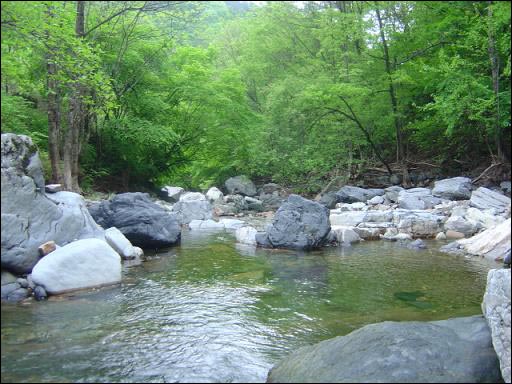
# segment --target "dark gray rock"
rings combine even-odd
[[[19,288],[9,293],[7,297],[6,301],[11,302],[18,302],[23,300],[29,297],[29,293],[28,289],[19,287],[21,288]]]
[[[260,212],[263,211],[263,205],[262,201],[259,200],[248,196],[247,195],[244,199],[247,204],[247,206],[248,210],[252,210]]]
[[[39,259],[38,247],[51,239],[62,246],[76,239],[97,237],[101,238],[103,232],[96,224],[88,212],[83,199],[80,195],[69,192],[59,192],[47,195],[44,191],[44,182],[40,160],[35,146],[29,137],[23,135],[1,134],[1,263],[2,269],[6,269],[18,274],[29,273]]]
[[[255,237],[259,245],[267,247],[269,242],[272,247],[281,248],[304,249],[310,249],[322,246],[326,240],[330,231],[329,214],[329,210],[319,203],[309,200],[297,195],[292,194],[284,204],[279,208],[274,217],[272,224],[268,226],[266,233],[268,240],[264,239],[264,235]]]
[[[247,196],[255,196],[257,192],[256,188],[252,181],[248,177],[244,175],[239,175],[241,176],[232,177],[225,181],[225,186],[229,194],[241,194]]]
[[[9,295],[16,290],[20,288],[21,288],[19,284],[15,282],[13,282],[11,283],[3,284],[1,287],[1,293],[0,295],[2,300],[6,301]]]
[[[436,181],[434,187],[432,191],[432,195],[449,200],[466,200],[470,199],[471,195],[472,188],[471,179],[464,177],[455,177],[453,178],[445,179]]]
[[[36,286],[34,290],[34,296],[37,301],[39,301],[47,299],[47,295],[48,297],[46,290],[41,286]]]
[[[321,196],[318,202],[323,205],[329,209],[334,209],[338,200],[338,198],[335,191],[331,191],[326,193]]]
[[[385,191],[382,189],[366,189],[358,187],[352,186],[343,186],[336,194],[338,202],[348,203],[361,202],[365,202],[370,199],[376,196],[381,196],[385,194]]]
[[[385,322],[368,325],[347,335],[329,339],[311,346],[301,348],[273,367],[269,373],[267,381],[271,383],[304,382],[331,383],[350,382],[354,383],[375,382],[389,383],[406,382],[501,382],[499,363],[491,342],[491,333],[483,316],[474,316],[432,322]]]
[[[426,249],[427,247],[425,243],[420,239],[417,239],[408,243],[407,243],[406,247],[410,249],[416,250],[421,249]]]
[[[105,228],[114,227],[118,228],[132,244],[145,248],[156,248],[172,246],[180,242],[181,234],[181,229],[176,215],[163,208],[157,204],[151,201],[148,194],[138,192],[134,193],[125,193],[117,195],[110,200],[91,205],[89,211],[96,221]]]
[[[278,191],[275,191],[270,194],[260,194],[259,198],[260,202],[261,200],[263,205],[263,210],[268,211],[273,210],[277,210],[286,200],[286,198],[280,195]]]
[[[160,189],[160,193],[159,194],[162,199],[168,202],[173,203],[179,201],[181,195],[185,192],[183,188],[181,187],[167,186],[165,186]]]
[[[29,287],[29,283],[28,283],[27,279],[23,278],[17,278],[16,281],[20,286],[22,288],[27,288]]]

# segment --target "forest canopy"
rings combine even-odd
[[[238,174],[291,186],[298,192],[316,192],[335,177],[350,178],[368,168],[378,168],[390,176],[398,171],[406,182],[408,166],[420,162],[431,164],[446,172],[465,172],[481,165],[510,164],[510,29],[511,3],[498,1],[303,1],[299,2],[91,1],[1,1],[1,131],[29,135],[39,147],[49,181],[63,183],[67,190],[128,190],[136,186],[156,187],[167,184],[199,190],[223,183],[226,178]]]

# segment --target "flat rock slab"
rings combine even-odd
[[[337,383],[346,382],[359,383],[380,382],[384,383],[413,382],[451,383],[468,382],[497,382],[501,380],[498,359],[492,346],[490,331],[483,316],[475,316],[432,322],[385,322],[368,325],[345,336],[341,336],[299,349],[272,368],[268,376],[267,382],[274,383],[312,382],[321,383]]]
[[[89,288],[99,286],[116,283],[121,281],[121,260],[120,255],[103,240],[95,239],[86,239],[73,242],[54,251],[43,258],[34,266],[32,273],[32,279],[35,284],[43,286],[48,294],[57,294],[79,289]]]

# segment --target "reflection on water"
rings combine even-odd
[[[413,251],[388,242],[368,242],[345,248],[330,248],[307,253],[294,251],[257,249],[235,243],[231,233],[202,233],[184,232],[181,247],[154,254],[142,265],[125,269],[123,283],[119,286],[54,298],[46,302],[11,305],[2,305],[1,382],[263,382],[272,365],[298,347],[350,332],[366,324],[388,320],[434,320],[480,313],[480,304],[485,287],[486,272],[491,265],[481,260],[437,253],[439,244],[431,241],[431,250]]]

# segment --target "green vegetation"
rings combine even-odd
[[[400,173],[407,184],[408,168],[417,161],[436,165],[446,172],[496,164],[510,165],[510,13],[510,2],[486,1],[426,1],[204,2],[2,1],[1,131],[29,134],[40,148],[51,181],[63,183],[68,190],[97,189],[114,191],[171,184],[198,189],[221,184],[227,177],[243,173],[253,178],[293,186],[297,192],[317,192],[335,177],[348,178],[369,169],[382,168],[383,174]]]

